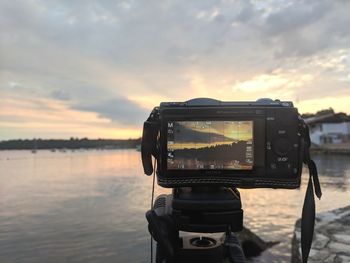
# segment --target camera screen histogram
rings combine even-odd
[[[227,170],[249,170],[253,169],[254,154],[253,135],[253,121],[173,121],[167,123],[167,170],[197,170],[204,169]]]

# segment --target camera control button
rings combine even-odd
[[[274,170],[278,168],[277,167],[276,163],[271,163],[270,166],[270,168]]]
[[[290,150],[291,150],[292,146],[291,141],[286,138],[278,138],[273,141],[272,146],[273,151],[276,155],[283,156],[287,155]]]
[[[280,110],[276,111],[276,119],[279,125],[281,125],[285,127],[297,127],[298,121],[298,114],[296,110],[297,109],[286,108],[282,108],[284,109],[278,109]]]

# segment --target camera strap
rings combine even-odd
[[[314,230],[315,218],[315,209],[314,190],[316,195],[320,199],[322,195],[321,188],[315,163],[310,156],[310,150],[311,142],[310,138],[309,129],[307,125],[304,120],[300,118],[301,130],[301,134],[304,144],[303,163],[307,165],[309,170],[309,179],[304,201],[302,212],[301,225],[301,241],[302,261],[303,263],[307,262],[312,243]]]

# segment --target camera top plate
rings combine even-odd
[[[291,101],[287,101],[273,100],[269,98],[262,98],[255,101],[239,101],[235,102],[227,101],[222,101],[214,99],[208,98],[196,98],[183,102],[161,102],[160,105],[161,108],[166,107],[206,107],[215,106],[213,107],[221,106],[225,106],[248,107],[293,107],[293,103]]]

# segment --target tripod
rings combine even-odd
[[[149,231],[157,243],[156,258],[157,263],[199,262],[208,263],[228,262],[241,263],[245,262],[245,258],[239,242],[234,233],[243,229],[243,211],[241,207],[240,195],[237,189],[224,187],[193,187],[191,188],[174,188],[172,194],[168,195],[161,195],[157,197],[154,203],[153,208],[146,213]],[[180,236],[180,231],[202,233],[217,233],[224,232],[223,236],[219,238],[199,235]]]

